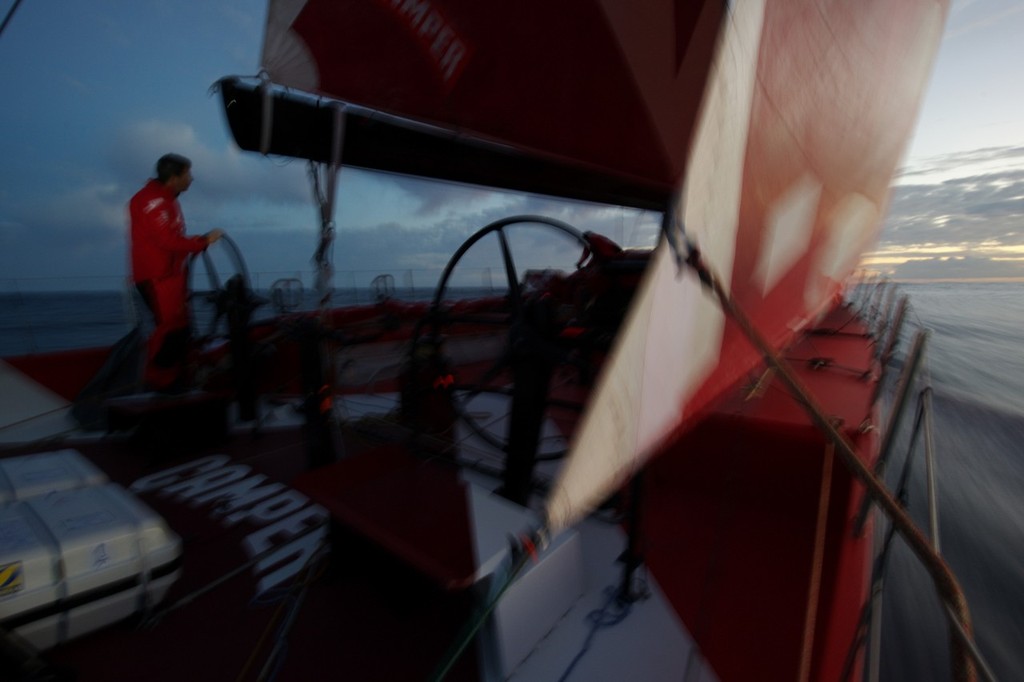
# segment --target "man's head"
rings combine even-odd
[[[171,153],[163,156],[159,159],[156,166],[157,180],[178,194],[187,190],[192,182],[191,167],[191,161],[183,156]]]

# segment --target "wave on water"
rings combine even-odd
[[[917,324],[931,330],[928,352],[928,364],[936,390],[999,409],[1024,413],[1024,329],[1024,283],[964,284],[944,284],[906,286]]]

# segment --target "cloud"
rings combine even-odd
[[[366,286],[376,274],[391,273],[399,285],[410,280],[418,286],[433,286],[449,259],[472,234],[496,221],[517,215],[541,215],[563,221],[583,232],[596,231],[628,245],[653,246],[661,218],[654,213],[576,202],[571,202],[517,193],[504,193],[445,183],[398,184],[402,191],[412,189],[417,204],[404,210],[416,216],[414,220],[379,220],[379,216],[388,214],[387,210],[378,211],[376,220],[363,223],[339,222],[334,250],[334,260],[339,286]],[[555,267],[572,268],[582,252],[577,243],[552,228],[534,225],[516,225],[506,229],[518,274],[529,268]],[[502,287],[506,273],[495,236],[476,243],[459,263],[456,284],[478,285],[489,282]],[[393,176],[385,176],[378,181],[385,182]]]
[[[987,147],[933,156],[918,160],[912,167],[901,168],[897,175],[897,185],[914,184],[934,184],[950,179],[957,179],[973,175],[1010,170],[1019,167],[1024,157],[1024,146],[1004,146],[1002,147]]]
[[[990,9],[995,3],[988,3],[962,2],[954,6],[945,35],[946,40],[955,39],[974,32],[1004,23],[1010,18],[1024,11],[1024,5],[1014,4],[1002,8],[995,12]]]
[[[216,147],[205,143],[191,125],[151,119],[120,126],[98,145],[106,151],[94,156],[76,154],[74,160],[52,160],[3,174],[3,203],[0,209],[0,237],[5,247],[0,259],[6,277],[27,278],[93,275],[122,277],[125,270],[126,202],[154,174],[156,159],[171,150],[192,158],[197,182],[181,199],[189,232],[194,233],[221,226],[237,237],[246,233],[278,229],[286,232],[303,229],[313,242],[315,227],[308,183],[302,165],[267,161],[255,155],[243,154],[227,141]],[[258,251],[261,242],[244,238]],[[49,182],[38,182],[44,176]]]
[[[156,159],[169,152],[180,153],[191,159],[196,180],[190,196],[200,195],[203,201],[229,202],[247,200],[257,197],[271,203],[293,203],[308,202],[310,196],[302,164],[285,162],[268,163],[256,155],[242,152],[229,143],[215,148],[204,143],[192,126],[183,123],[157,120],[145,120],[121,127],[111,147],[110,166],[121,182],[130,186],[139,185],[153,175]]]
[[[864,261],[867,266],[888,268],[893,276],[920,278],[971,278],[1024,276],[1024,264],[1016,258],[1024,252],[1024,171],[1018,165],[1024,151],[1020,146],[982,149],[936,157],[904,174],[903,178],[917,178],[919,182],[904,182],[894,188],[888,217],[877,248]]]
[[[890,277],[899,280],[942,280],[1024,279],[1024,261],[1009,262],[970,256],[951,258],[934,258],[908,261],[893,268]]]

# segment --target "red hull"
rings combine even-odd
[[[763,386],[765,396],[747,401],[741,394],[726,402],[652,464],[645,480],[644,538],[649,566],[722,680],[841,680],[867,592],[872,543],[871,527],[858,537],[851,530],[864,491],[829,450],[824,437],[776,379]],[[849,321],[849,310],[840,307],[822,321],[822,329],[842,328],[840,335],[814,334],[785,353],[826,413],[838,417],[862,460],[873,466],[879,442],[874,431],[861,432],[861,423],[877,423],[871,401],[877,367],[864,326]],[[859,679],[859,657],[849,679]],[[815,369],[814,360],[831,363]]]

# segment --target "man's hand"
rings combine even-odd
[[[207,245],[210,245],[216,242],[223,236],[224,232],[220,228],[215,228],[209,232],[204,235],[207,241]]]

